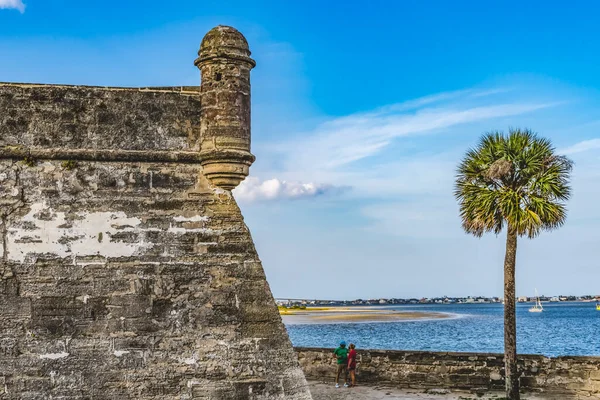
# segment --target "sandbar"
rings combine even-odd
[[[305,309],[290,309],[280,308],[280,313],[284,322],[288,324],[329,324],[363,322],[390,322],[424,320],[451,318],[452,314],[438,312],[404,311],[385,309],[374,307],[308,307]]]

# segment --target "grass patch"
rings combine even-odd
[[[78,163],[76,161],[72,160],[66,160],[61,163],[62,168],[69,171],[74,169],[78,167]]]
[[[25,156],[23,160],[22,159],[23,164],[29,167],[35,167],[37,163],[37,160],[34,158],[30,156]]]

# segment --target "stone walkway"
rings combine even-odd
[[[313,381],[308,383],[314,400],[416,400],[499,400],[503,398],[503,393],[490,393],[480,397],[475,394],[464,392],[454,392],[450,393],[444,390],[433,390],[428,393],[424,393],[424,391],[410,390],[402,390],[391,388],[372,386],[358,386],[354,388],[343,388],[336,389],[333,384],[325,384]],[[547,395],[543,396],[538,394],[532,395],[526,394],[522,396],[522,400],[567,400],[564,396],[553,397]]]

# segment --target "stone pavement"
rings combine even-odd
[[[380,386],[358,386],[354,388],[342,388],[336,389],[333,384],[326,384],[318,382],[309,381],[310,389],[314,400],[410,400],[499,400],[503,398],[503,393],[489,393],[480,397],[475,394],[467,392],[454,392],[450,393],[445,390],[433,390],[425,394],[423,390],[404,390]],[[523,394],[521,400],[566,400],[565,396],[552,396],[536,394]]]

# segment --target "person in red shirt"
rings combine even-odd
[[[355,346],[352,342],[349,346],[349,352],[347,357],[348,363],[348,369],[350,376],[351,381],[351,385],[349,386],[353,387],[356,386],[356,378],[355,374],[356,368],[356,360],[357,354],[355,348]]]

